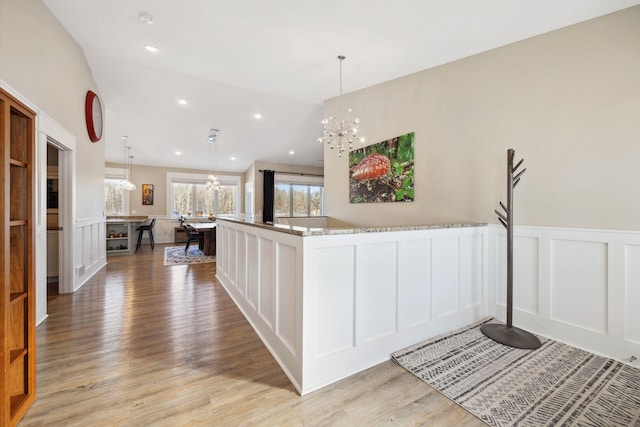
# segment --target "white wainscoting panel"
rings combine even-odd
[[[105,224],[105,219],[101,217],[81,219],[76,221],[74,237],[75,237],[74,252],[74,280],[73,291],[77,290],[98,271],[106,265]]]
[[[218,262],[217,277],[242,311],[300,393],[304,394],[389,359],[391,352],[478,319],[487,315],[486,300],[486,227],[471,227],[410,231],[307,236],[299,236],[238,222],[221,220],[218,224]],[[247,290],[244,294],[233,285],[233,269],[228,268],[227,256],[236,256],[239,270],[247,269]],[[246,240],[246,257],[241,250],[228,251],[229,247],[240,249],[242,239]],[[430,319],[433,309],[442,315],[439,319]]]
[[[395,242],[385,242],[387,243],[365,244],[358,245],[356,251],[356,329],[358,333],[356,341],[369,341],[397,332],[397,303],[396,299],[397,285],[397,251]]]
[[[478,256],[478,254],[484,254],[484,235],[463,235],[459,237],[460,246],[459,244],[460,290],[460,304],[463,309],[468,309],[482,304],[484,296],[483,291],[482,281],[485,268],[484,264],[486,261],[483,256]]]
[[[431,265],[432,276],[431,297],[431,313],[434,318],[444,317],[458,311],[460,306],[460,296],[459,240],[459,236],[448,236],[432,238]]]
[[[237,247],[237,234],[240,232],[236,230],[229,230],[229,234],[227,243],[229,250],[229,256],[227,260],[228,276],[231,285],[235,287],[237,286],[237,264],[238,260]]]
[[[304,380],[303,394],[387,360],[391,352],[488,315],[485,296],[486,272],[483,262],[486,250],[486,227],[462,228],[314,236],[304,238],[304,324],[305,337],[315,335],[316,343],[314,348],[305,347],[303,364]],[[440,318],[432,318],[431,311],[440,308],[433,302],[435,286],[439,305],[446,307]],[[475,294],[480,300],[463,308],[459,298],[464,294],[470,302]],[[354,309],[351,308],[351,293],[355,285]],[[330,333],[340,333],[339,343]],[[467,286],[477,286],[477,289],[460,290]],[[325,330],[323,324],[328,321],[333,322]],[[340,312],[337,319],[332,319],[336,312]],[[325,291],[335,284],[330,293]],[[315,334],[319,329],[324,334]]]
[[[242,232],[237,232],[237,246],[236,250],[237,264],[237,280],[236,284],[239,292],[244,298],[247,288],[247,277],[248,263],[246,259],[247,255],[247,237],[246,233]]]
[[[607,285],[608,256],[606,243],[597,242],[551,239],[551,319],[603,334],[607,334]]]
[[[551,338],[555,339],[628,363],[632,355],[640,359],[640,233],[614,230],[592,230],[546,227],[529,227],[519,226],[514,228],[514,325]],[[496,304],[489,304],[489,311],[502,321],[506,320],[505,294],[506,290],[506,248],[505,231],[501,226],[489,225],[489,256],[488,265],[496,269],[489,272],[489,300]]]
[[[259,253],[258,242],[258,237],[250,233],[246,233],[247,249],[247,257],[245,261],[247,264],[247,285],[246,298],[250,305],[257,311],[257,307],[259,306],[259,283],[260,262],[258,254]]]
[[[260,238],[260,258],[261,262],[259,287],[260,289],[260,299],[259,312],[264,320],[270,328],[274,328],[275,322],[275,298],[274,255],[274,244],[273,240],[265,238]]]
[[[316,280],[324,285],[323,291],[310,295],[310,299],[315,301],[313,322],[316,327],[312,332],[315,346],[313,353],[314,357],[324,357],[339,351],[355,346],[355,246],[343,246],[336,248],[325,248],[317,249],[314,255],[319,266],[331,267],[317,269],[315,273]],[[308,291],[313,292],[314,288]]]
[[[431,240],[427,239],[420,240],[406,240],[398,243],[398,306],[403,308],[398,314],[400,329],[408,328],[429,322],[431,315],[431,263],[423,261],[431,259]]]
[[[625,245],[625,263],[626,267],[625,278],[625,327],[624,336],[627,341],[640,345],[640,245]]]
[[[280,242],[276,243],[277,253],[277,277],[275,281],[277,285],[277,289],[275,293],[277,297],[277,303],[275,311],[277,317],[276,332],[278,336],[294,355],[297,353],[296,344],[296,339],[299,327],[302,325],[296,325],[296,312],[299,293],[297,286],[300,263],[297,258],[298,253],[296,247]]]

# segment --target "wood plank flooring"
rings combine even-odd
[[[49,317],[37,329],[37,400],[19,425],[26,426],[389,426],[483,426],[483,423],[392,362],[386,362],[301,398],[251,327],[215,278],[215,264],[163,267],[164,245],[156,245],[154,253],[146,245],[134,256],[110,257],[106,267],[74,294],[57,296],[48,306]]]

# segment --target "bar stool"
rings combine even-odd
[[[137,229],[139,231],[137,240],[136,249],[134,253],[137,252],[141,245],[144,231],[148,231],[149,239],[152,250],[154,249],[154,244],[153,229],[155,225],[156,219],[157,218],[153,218],[149,223],[149,219],[145,220]]]

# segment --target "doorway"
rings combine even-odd
[[[249,222],[253,222],[254,218],[254,181],[245,183],[245,221]]]
[[[74,291],[74,281],[73,268],[75,256],[73,245],[75,237],[74,227],[75,217],[75,164],[76,138],[69,132],[43,112],[39,110],[38,131],[38,161],[37,188],[38,200],[37,207],[36,282],[36,324],[42,322],[47,316],[48,276],[54,277],[57,264],[58,294],[70,293]],[[48,163],[49,152],[53,156],[57,153],[57,184],[53,179],[55,175],[55,169],[50,169]],[[48,211],[48,206],[54,206],[57,198],[57,233],[52,215],[56,210]],[[48,249],[52,247],[51,254],[55,253],[56,245],[58,257],[57,262],[48,259]],[[53,237],[49,242],[49,236],[57,234],[57,245]],[[58,193],[49,200],[49,193]]]
[[[74,284],[73,265],[74,255],[72,243],[74,238],[73,235],[73,224],[75,220],[73,214],[74,210],[73,203],[73,177],[75,173],[75,165],[74,152],[57,140],[47,135],[47,153],[51,149],[56,150],[58,162],[57,169],[57,201],[58,263],[58,293],[72,293],[74,290]]]
[[[59,219],[59,160],[59,151],[55,146],[48,142],[47,145],[47,170],[46,201],[47,253],[47,305],[59,295],[60,248],[60,241],[59,234],[61,230]]]

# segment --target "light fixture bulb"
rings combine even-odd
[[[147,51],[155,53],[156,52],[158,52],[158,48],[152,45],[146,44],[145,43],[144,47]]]

